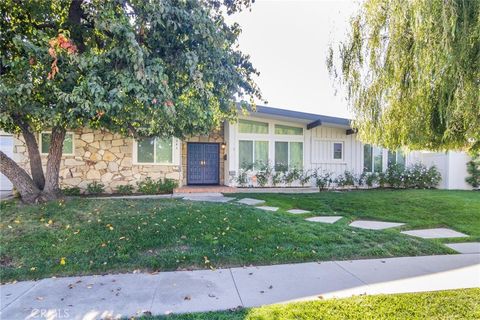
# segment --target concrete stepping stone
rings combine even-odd
[[[310,213],[310,211],[299,209],[291,209],[286,212],[288,212],[294,214],[301,214]]]
[[[364,229],[373,230],[380,230],[401,226],[405,224],[403,223],[399,223],[389,222],[379,221],[361,220],[357,220],[353,222],[348,226]]]
[[[250,198],[244,198],[242,199],[237,201],[237,202],[242,204],[251,205],[253,206],[265,203],[265,201],[263,200],[254,199]]]
[[[468,242],[466,243],[460,243],[444,244],[448,247],[460,253],[466,254],[475,253],[480,253],[480,242]]]
[[[267,211],[272,211],[274,212],[278,210],[279,208],[277,207],[263,206],[259,206],[255,208]]]
[[[311,222],[316,222],[332,224],[339,220],[343,218],[342,216],[318,216],[316,217],[312,217],[304,219]]]
[[[424,229],[414,230],[402,231],[401,233],[409,235],[426,239],[447,238],[468,237],[468,235],[461,233],[451,229],[445,228],[433,228],[431,229]]]

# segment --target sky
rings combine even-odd
[[[341,86],[335,85],[326,68],[326,58],[329,45],[345,39],[349,19],[358,7],[358,2],[353,0],[313,0],[309,1],[289,0],[256,0],[250,11],[246,10],[228,17],[227,21],[239,23],[242,29],[239,41],[241,51],[251,56],[251,61],[260,73],[256,81],[260,88],[263,97],[268,103],[256,102],[262,105],[313,113],[343,117],[351,117]]]

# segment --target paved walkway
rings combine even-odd
[[[144,273],[43,279],[44,280],[20,282],[1,286],[1,313],[0,318],[12,320],[19,319],[83,319],[116,318],[147,314],[157,314],[178,313],[228,309],[240,306],[249,307],[275,303],[366,294],[415,292],[475,287],[480,287],[480,254],[459,254],[452,255],[322,262],[253,267],[190,271],[164,272],[153,274]]]

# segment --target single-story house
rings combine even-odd
[[[236,186],[236,177],[241,170],[257,163],[269,163],[274,167],[312,169],[318,169],[331,172],[335,175],[343,174],[347,170],[358,175],[365,171],[377,172],[384,171],[390,163],[408,163],[421,161],[428,165],[441,163],[443,167],[439,168],[443,177],[442,188],[469,188],[464,182],[466,174],[465,167],[469,157],[461,155],[448,163],[448,168],[444,168],[444,160],[436,162],[418,152],[406,155],[401,152],[392,151],[362,143],[357,138],[356,131],[352,128],[348,119],[262,106],[258,106],[255,112],[240,116],[236,123],[225,122],[221,128],[203,136],[195,136],[182,140],[175,138],[163,139],[149,138],[138,141],[105,131],[93,130],[86,128],[68,132],[65,140],[60,175],[61,186],[86,189],[87,185],[95,181],[105,184],[105,192],[113,192],[119,185],[134,184],[148,177],[153,179],[166,178],[177,180],[180,186],[191,185],[217,185]],[[2,134],[0,145],[3,151],[12,156],[17,163],[29,171],[27,150],[22,137]],[[49,132],[39,133],[39,146],[45,165],[49,146]],[[10,182],[2,175],[1,189],[11,188]],[[445,154],[435,153],[441,158]],[[455,175],[455,183],[450,183]],[[445,155],[450,158],[450,152]]]

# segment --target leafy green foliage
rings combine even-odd
[[[125,185],[120,185],[116,188],[116,192],[123,195],[127,195],[132,194],[134,190],[134,186],[132,185],[127,184]]]
[[[1,53],[0,80],[0,128],[11,132],[19,129],[14,117],[19,116],[28,121],[37,131],[54,127],[73,128],[84,126],[103,128],[126,135],[143,136],[182,136],[207,132],[226,119],[232,119],[236,113],[235,96],[248,99],[260,94],[251,76],[257,73],[246,56],[235,47],[240,30],[238,25],[227,25],[221,13],[223,9],[233,13],[250,4],[249,0],[229,1],[137,1],[69,1],[65,0],[22,2],[7,0],[0,3],[1,21],[0,49]]]
[[[480,93],[478,80],[480,76],[480,1],[438,0],[405,1],[401,0],[367,0],[362,3],[361,10],[352,17],[348,38],[339,44],[338,53],[331,48],[327,64],[330,72],[346,89],[355,117],[354,126],[359,129],[360,139],[394,150],[405,145],[412,149],[467,149],[480,150]]]
[[[316,185],[319,189],[319,191],[321,191],[327,189],[333,181],[332,177],[332,173],[324,171],[322,171],[316,170],[313,176],[315,179]]]
[[[137,183],[137,187],[138,192],[145,194],[156,194],[173,193],[173,191],[178,185],[177,181],[172,179],[167,179],[161,180],[163,179],[154,180],[147,176],[144,180]]]
[[[87,193],[91,195],[96,195],[100,194],[104,192],[104,188],[105,186],[103,184],[96,181],[93,182],[88,184],[87,187]]]
[[[66,187],[61,189],[62,193],[67,196],[79,196],[81,193],[81,191],[79,187]]]
[[[467,171],[470,175],[466,178],[466,182],[470,184],[473,188],[479,188],[480,186],[480,153],[479,153],[472,155],[472,160],[467,163]]]

